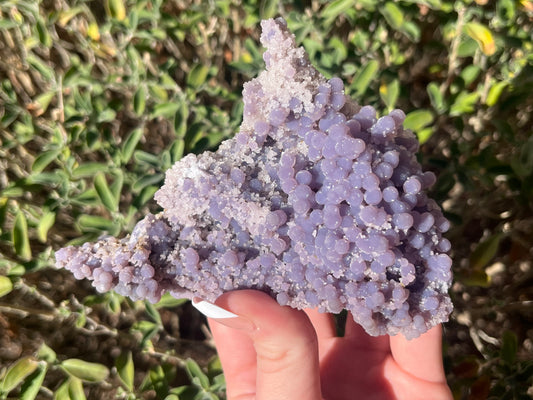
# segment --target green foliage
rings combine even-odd
[[[258,24],[261,18],[283,15],[315,65],[327,76],[339,76],[346,82],[346,93],[384,113],[399,107],[407,113],[405,124],[421,139],[420,162],[439,176],[431,194],[443,207],[453,226],[450,233],[456,283],[452,289],[456,311],[446,332],[448,377],[456,399],[521,399],[533,384],[528,331],[516,321],[532,322],[528,312],[533,228],[533,169],[532,100],[533,80],[532,1],[406,0],[395,1],[349,0],[290,2],[267,0],[199,2],[160,0],[129,0],[38,2],[30,0],[0,1],[0,297],[10,325],[35,332],[34,326],[26,327],[28,315],[54,325],[54,330],[37,334],[39,348],[0,331],[0,335],[22,345],[24,352],[8,361],[0,358],[0,398],[46,398],[69,399],[102,398],[223,399],[224,381],[218,361],[182,358],[175,345],[182,341],[180,328],[194,323],[184,301],[165,295],[158,304],[132,302],[113,293],[96,294],[53,268],[53,250],[70,243],[79,244],[106,235],[125,235],[145,212],[157,210],[151,198],[164,180],[164,171],[186,154],[212,150],[237,131],[242,115],[241,83],[257,74],[263,67]],[[55,332],[74,332],[102,353],[66,350],[55,340]],[[197,324],[193,343],[203,346],[202,332]]]

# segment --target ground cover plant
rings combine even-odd
[[[450,292],[456,308],[445,328],[445,361],[450,385],[457,399],[523,399],[532,397],[533,355],[532,293],[533,273],[533,137],[532,133],[533,85],[532,1],[376,1],[372,0],[205,2],[160,0],[54,1],[7,0],[0,4],[0,358],[0,398],[87,398],[206,399],[224,398],[224,382],[204,320],[186,302],[164,296],[158,304],[130,301],[115,294],[98,295],[87,282],[75,282],[68,272],[53,270],[53,251],[68,243],[77,244],[106,235],[124,236],[147,211],[158,211],[151,197],[163,181],[163,172],[186,153],[215,149],[222,140],[233,136],[242,118],[240,95],[243,83],[263,68],[258,36],[260,19],[282,14],[323,75],[343,78],[348,95],[385,113],[398,106],[407,112],[406,126],[415,132],[422,144],[418,160],[439,178],[430,195],[438,200],[453,225],[447,236],[451,242],[455,282]]]

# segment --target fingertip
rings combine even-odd
[[[442,326],[439,324],[417,338],[409,340],[400,334],[390,338],[391,353],[400,368],[412,375],[418,378],[431,382],[445,382],[446,379],[442,359]]]
[[[303,311],[280,305],[266,293],[252,290],[240,290],[224,294],[216,301],[216,305],[251,321],[256,328],[252,331],[245,331],[253,343],[257,359],[257,399],[275,398],[280,399],[299,398],[313,400],[321,399],[320,386],[318,352],[318,340],[311,321]],[[220,322],[226,323],[231,320],[224,320]]]

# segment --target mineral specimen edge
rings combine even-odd
[[[405,114],[399,109],[379,118],[371,106],[362,107],[345,95],[343,81],[337,78],[326,79],[310,63],[303,49],[297,46],[283,19],[262,21],[261,43],[267,48],[264,54],[266,69],[243,87],[243,123],[235,137],[224,141],[217,151],[185,156],[166,172],[165,183],[154,197],[163,210],[157,214],[149,214],[136,225],[131,234],[121,240],[111,237],[77,247],[70,246],[56,251],[56,267],[69,269],[77,279],[88,278],[99,292],[113,290],[134,300],[143,299],[156,303],[165,291],[179,298],[199,297],[212,302],[226,291],[248,288],[262,290],[275,297],[280,304],[335,313],[346,308],[370,335],[403,333],[407,338],[414,338],[447,319],[453,307],[447,292],[452,280],[449,241],[441,235],[450,227],[438,206],[425,192],[435,181],[434,173],[423,172],[415,156],[418,146],[417,138],[402,126]]]

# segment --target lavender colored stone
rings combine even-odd
[[[245,115],[236,137],[222,142],[218,151],[186,156],[167,171],[165,183],[155,196],[163,211],[156,215],[149,214],[136,225],[131,235],[123,239],[109,238],[79,247],[66,247],[56,252],[56,266],[72,271],[77,279],[89,278],[98,291],[114,290],[135,300],[144,298],[156,303],[165,291],[179,298],[197,296],[212,302],[225,291],[247,288],[263,290],[285,305],[297,308],[317,308],[323,312],[351,311],[354,319],[371,335],[403,333],[407,338],[413,338],[447,319],[453,307],[447,292],[451,284],[451,258],[445,253],[451,247],[442,234],[449,226],[437,205],[423,192],[435,180],[422,170],[415,157],[418,143],[413,133],[402,128],[403,114],[399,109],[379,118],[372,106],[361,107],[345,95],[342,81],[336,77],[328,81],[311,66],[303,49],[297,47],[283,19],[262,21],[262,43],[267,49],[264,55],[266,70],[244,86],[243,95]]]

